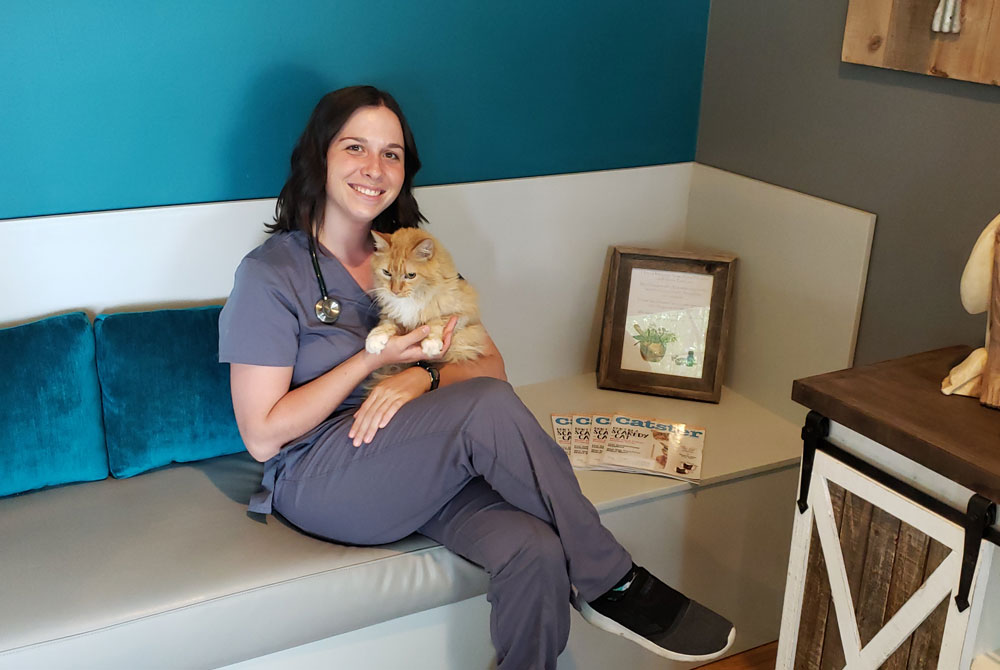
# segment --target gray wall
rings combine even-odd
[[[969,315],[961,308],[958,285],[965,261],[982,228],[1000,211],[1000,88],[839,62],[848,0],[712,0],[697,152],[699,162],[873,212],[877,220],[856,356],[857,365],[959,343],[982,345],[986,317]]]

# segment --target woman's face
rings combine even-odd
[[[394,202],[400,191],[404,178],[404,142],[402,128],[396,115],[386,107],[360,107],[348,120],[330,143],[327,153],[326,201],[323,225],[367,224]]]

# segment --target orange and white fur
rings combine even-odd
[[[428,325],[431,331],[421,343],[422,352],[429,357],[439,356],[443,348],[443,329],[453,315],[458,317],[449,348],[441,359],[444,363],[475,359],[483,354],[486,334],[480,320],[475,291],[468,282],[460,278],[449,253],[428,233],[417,228],[403,228],[390,235],[373,231],[375,250],[372,260],[374,279],[373,295],[381,308],[381,320],[366,338],[366,351],[377,354],[382,351],[391,336],[408,332],[422,325]]]

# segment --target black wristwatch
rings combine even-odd
[[[440,380],[440,374],[438,369],[426,361],[417,361],[416,366],[420,367],[428,372],[431,378],[431,384],[429,390],[430,392],[438,388]]]

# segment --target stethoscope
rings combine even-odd
[[[341,310],[340,303],[335,299],[329,296],[327,292],[327,288],[318,261],[313,235],[309,234],[309,247],[313,266],[320,291],[321,297],[315,304],[315,314],[320,321],[327,324],[333,324],[338,320]]]

